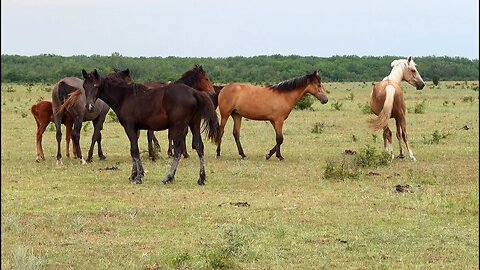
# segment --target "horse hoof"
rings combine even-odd
[[[93,161],[93,159],[91,158],[87,158],[86,162],[88,163],[92,163]]]
[[[101,160],[105,160],[106,158],[106,156],[102,155],[100,155],[99,158]]]
[[[400,154],[396,157],[399,159],[405,159],[405,155],[401,154]]]
[[[136,178],[133,182],[133,184],[142,184],[143,182],[141,178],[137,179]]]
[[[222,158],[220,157],[222,156],[218,155],[216,156],[217,160],[220,160]]]
[[[242,160],[248,160],[248,157],[246,156],[241,157]]]
[[[56,161],[58,162],[56,163],[58,166],[62,166],[63,165],[63,161],[61,159]]]
[[[88,164],[87,163],[82,157],[81,162],[82,165]]]
[[[197,185],[205,185],[205,179],[200,179],[202,178],[198,179],[197,183],[199,184]]]
[[[188,159],[190,157],[189,154],[184,154],[184,159]]]
[[[278,161],[284,161],[286,160],[282,157],[276,157],[280,160]]]
[[[161,184],[168,184],[172,182],[174,178],[175,177],[166,176],[161,182]]]

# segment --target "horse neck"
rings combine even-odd
[[[131,93],[130,89],[122,89],[122,87],[115,86],[108,82],[104,81],[103,81],[98,91],[98,97],[102,100],[108,105],[115,111],[118,109],[126,98],[126,96],[130,93]]]
[[[402,64],[394,66],[390,74],[382,80],[391,80],[396,82],[399,83],[403,80],[403,65]]]
[[[309,86],[307,84],[306,86],[297,88],[286,92],[283,92],[282,95],[289,104],[290,104],[292,109],[299,100],[304,96],[306,92],[306,88]]]

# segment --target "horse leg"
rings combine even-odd
[[[284,121],[276,121],[278,122],[271,121],[272,124],[275,130],[276,136],[276,144],[269,152],[266,156],[266,160],[267,160],[275,153],[276,153],[276,157],[281,161],[285,160],[284,159],[280,151],[280,147],[284,140],[282,130]]]
[[[156,161],[156,160],[158,157],[155,150],[153,145],[152,142],[156,141],[156,144],[158,144],[158,148],[157,149],[159,148],[158,140],[155,138],[153,130],[147,130],[147,137],[148,149],[149,157],[152,161]],[[157,147],[156,145],[155,148]]]
[[[130,146],[130,151],[132,159],[132,173],[130,177],[129,176],[129,181],[134,183],[137,184],[141,184],[144,176],[144,172],[143,167],[141,163],[139,152],[138,144],[139,130],[136,130],[132,127],[124,127],[124,129],[130,141],[131,147]]]
[[[80,134],[82,126],[83,120],[83,116],[78,116],[74,118],[73,130],[72,135],[73,146],[74,146],[77,157],[80,159],[82,165],[85,164],[86,164],[86,162],[83,158],[81,151],[80,144]]]
[[[392,141],[392,133],[388,126],[386,127],[385,127],[383,132],[384,146],[384,150],[389,153],[390,153],[392,161],[394,158],[393,148]]]
[[[246,160],[248,159],[244,153],[240,140],[240,132],[242,116],[236,113],[232,113],[231,115],[233,119],[234,123],[233,131],[233,135],[237,146],[238,152],[241,157],[241,159]]]
[[[61,137],[62,139],[61,125],[63,114],[61,113],[59,113],[54,116],[56,131],[57,149],[57,157],[56,155],[57,161],[57,165],[63,165],[62,157],[60,148],[61,146]]]
[[[65,122],[66,132],[66,139],[65,137],[66,143],[66,157],[69,158],[70,156],[70,144],[72,132],[73,127],[73,123],[71,122]],[[73,145],[73,155],[75,159],[76,157],[75,148]]]
[[[221,146],[222,138],[224,134],[224,129],[228,119],[229,115],[221,115],[221,121],[219,129],[220,127],[220,137],[219,141],[217,145],[217,151],[216,149],[217,155],[217,159],[220,159],[221,155]]]
[[[173,141],[170,129],[168,131],[168,147],[167,154],[169,158],[174,157],[173,150]]]
[[[402,134],[402,130],[400,124],[400,120],[395,119],[396,123],[396,137],[399,143],[399,153],[398,158],[400,159],[404,159],[405,157],[403,153],[403,149],[401,140],[402,140],[403,135]]]
[[[37,155],[36,162],[40,162],[41,160],[45,160],[45,159],[42,146],[42,142],[43,134],[47,127],[49,123],[49,120],[48,122],[44,121],[40,123],[37,119],[35,119],[37,124],[36,141],[36,151]]]
[[[408,135],[406,131],[406,121],[404,117],[400,122],[400,126],[402,131],[402,137],[404,142],[405,142],[407,150],[412,161],[417,161],[415,157],[414,156],[413,152],[410,147],[409,142]]]
[[[166,184],[172,182],[174,179],[176,171],[180,158],[180,156],[182,152],[185,147],[184,144],[185,140],[181,136],[184,135],[184,129],[182,128],[170,128],[169,131],[169,138],[173,138],[174,148],[174,154],[172,163],[168,174],[164,178],[161,182],[162,184]]]
[[[192,134],[192,148],[194,148],[197,152],[199,159],[200,164],[198,165],[200,166],[199,177],[198,182],[197,180],[198,185],[204,185],[206,180],[206,177],[204,163],[204,146],[203,142],[201,138],[200,129],[200,122],[190,125],[190,129]]]
[[[187,151],[186,144],[187,146],[186,142],[186,138],[188,133],[188,128],[185,128],[185,132],[183,138],[184,143],[183,141],[184,149],[183,148],[182,153],[185,159],[190,157],[189,156],[189,155]],[[194,145],[193,140],[192,141],[192,148],[195,149],[193,145]]]

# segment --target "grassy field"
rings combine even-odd
[[[323,105],[316,100],[312,110],[293,110],[284,126],[283,163],[276,159],[264,160],[265,155],[275,142],[273,129],[269,122],[243,121],[241,140],[249,160],[239,160],[232,134],[232,120],[228,122],[223,143],[222,160],[215,159],[215,146],[206,141],[206,186],[198,186],[198,157],[190,150],[191,158],[181,160],[174,183],[162,186],[159,181],[166,175],[171,161],[166,156],[166,131],[156,133],[162,145],[161,158],[155,163],[147,160],[146,132],[142,131],[139,141],[146,173],[143,185],[131,185],[128,180],[132,165],[129,150],[129,142],[121,126],[108,117],[103,129],[103,147],[107,159],[82,166],[78,160],[64,159],[64,166],[60,167],[55,164],[56,143],[54,129],[46,129],[43,144],[47,161],[35,163],[35,122],[29,110],[31,105],[42,99],[51,100],[50,86],[2,84],[1,159],[1,269],[450,269],[479,269],[479,115],[478,82],[442,82],[435,88],[430,81],[422,92],[403,83],[408,110],[407,126],[412,148],[418,162],[396,159],[387,166],[361,168],[358,177],[324,177],[327,163],[339,164],[346,149],[360,153],[364,149],[373,149],[380,153],[383,147],[382,133],[374,133],[367,128],[367,120],[373,116],[363,112],[373,84],[361,83],[328,83],[329,103]],[[87,152],[93,128],[90,122],[83,130],[81,141],[83,153]],[[404,192],[397,191],[396,185],[404,187]],[[398,155],[398,144],[395,139],[394,146]]]

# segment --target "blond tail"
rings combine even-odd
[[[379,130],[383,129],[388,126],[388,122],[391,116],[391,114],[393,106],[394,99],[395,89],[393,86],[389,85],[386,88],[386,97],[385,99],[383,108],[377,117],[374,119],[369,120],[369,127],[373,129],[374,130]]]

